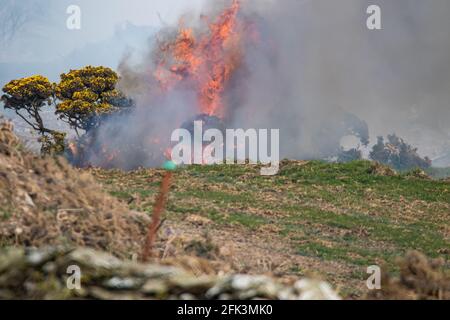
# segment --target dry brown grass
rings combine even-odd
[[[398,278],[385,274],[382,283],[382,289],[379,291],[372,291],[367,297],[371,299],[397,299],[395,300],[416,299],[424,300],[433,299],[442,299],[446,300],[450,299],[450,275],[444,266],[445,262],[441,259],[430,259],[421,253],[416,251],[410,251],[404,258],[399,259],[400,275]]]
[[[14,135],[12,125],[8,123],[0,123],[0,243],[30,246],[53,245],[57,244],[86,246],[106,250],[118,256],[127,256],[131,253],[138,251],[142,244],[148,219],[146,215],[132,212],[123,204],[114,198],[104,193],[102,189],[94,180],[89,173],[73,169],[63,158],[43,158],[23,150],[17,137]]]

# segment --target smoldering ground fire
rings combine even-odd
[[[261,175],[274,175],[278,173],[280,160],[279,157],[279,130],[275,129],[270,130],[270,140],[269,144],[269,133],[267,129],[263,129],[258,131],[254,129],[249,129],[245,131],[242,129],[225,129],[225,133],[215,128],[203,130],[203,121],[194,121],[193,132],[185,128],[175,130],[172,134],[171,141],[177,143],[170,151],[170,159],[176,164],[221,164],[225,163],[230,164],[244,164],[248,161],[251,164],[257,164],[270,165],[270,168],[261,168]]]

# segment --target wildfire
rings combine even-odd
[[[70,141],[68,144],[68,148],[71,153],[74,157],[77,157],[79,153],[77,144],[73,141]]]
[[[226,87],[233,73],[239,65],[242,58],[240,50],[241,38],[239,32],[238,14],[240,7],[240,0],[233,0],[231,6],[225,9],[213,22],[209,23],[207,31],[196,35],[193,29],[180,26],[177,36],[174,40],[159,45],[160,53],[157,68],[154,75],[159,82],[162,89],[166,91],[182,82],[187,82],[197,93],[200,112],[212,116],[223,116],[224,107],[223,95]]]
[[[196,114],[192,114],[192,118],[196,116],[204,119],[206,123],[213,123],[216,128],[225,122],[228,109],[225,92],[231,88],[230,81],[235,73],[243,64],[243,43],[248,40],[252,44],[257,38],[256,29],[244,14],[240,14],[241,6],[240,0],[231,0],[230,5],[226,7],[216,16],[212,18],[201,15],[202,26],[194,28],[187,27],[182,21],[174,34],[170,38],[165,40],[157,39],[158,45],[153,53],[155,66],[152,72],[150,82],[158,84],[152,94],[164,96],[170,95],[172,89],[181,88],[197,94],[197,107]],[[93,162],[95,166],[108,167],[129,167],[129,159],[125,154],[134,152],[139,155],[144,152],[148,153],[145,163],[156,163],[163,154],[165,158],[170,159],[170,145],[167,141],[167,137],[155,133],[151,137],[147,137],[143,143],[138,142],[134,145],[116,146],[97,140],[98,136],[95,133],[76,143],[71,143],[68,148],[72,162],[79,166],[89,166]],[[192,124],[192,119],[178,119],[182,127],[185,120]],[[133,158],[130,165],[134,166]],[[137,159],[136,163],[142,163]]]

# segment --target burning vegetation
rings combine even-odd
[[[226,107],[223,98],[223,94],[234,72],[242,63],[241,43],[242,39],[242,24],[238,19],[238,14],[240,7],[239,1],[233,0],[232,5],[224,10],[214,21],[209,21],[209,17],[203,16],[203,20],[208,24],[208,29],[205,33],[196,34],[192,28],[187,28],[181,25],[175,39],[159,43],[157,57],[157,68],[154,74],[160,85],[162,90],[168,90],[177,85],[184,85],[197,92],[199,112],[211,116],[223,116]]]
[[[278,85],[276,75],[259,73],[271,79],[264,88],[274,89],[264,96],[261,89],[260,105],[242,107],[247,97],[245,82],[253,71],[249,65],[249,47],[273,36],[270,32],[261,32],[258,17],[248,15],[240,0],[230,0],[227,6],[191,25],[183,19],[177,27],[160,33],[140,74],[121,65],[120,75],[110,68],[89,66],[62,74],[58,84],[40,75],[11,81],[3,89],[2,101],[40,135],[41,153],[56,157],[41,157],[23,149],[9,123],[0,123],[0,246],[36,247],[55,246],[55,253],[63,245],[87,247],[109,252],[124,259],[141,254],[141,259],[183,264],[194,261],[189,267],[201,274],[238,272],[277,274],[290,281],[309,270],[319,271],[323,275],[335,274],[336,287],[349,286],[349,298],[364,297],[365,283],[361,278],[361,267],[384,262],[400,274],[399,280],[383,273],[383,290],[367,296],[373,298],[445,299],[450,297],[450,281],[448,272],[450,192],[448,182],[429,179],[421,170],[398,174],[394,169],[429,168],[432,160],[420,156],[418,150],[394,134],[379,139],[370,152],[371,161],[356,161],[363,158],[363,148],[369,148],[369,127],[366,122],[342,108],[334,108],[333,113],[325,116],[297,105],[298,115],[291,105],[278,111],[289,98],[301,100],[294,93],[297,83],[288,77]],[[194,121],[201,121],[204,129],[217,129],[223,132],[234,125],[261,125],[288,129],[290,139],[283,145],[291,149],[281,156],[334,160],[338,162],[283,160],[278,175],[264,178],[259,175],[261,163],[238,166],[186,166],[174,172],[175,164],[167,160],[163,170],[147,168],[161,163],[170,151],[170,130],[181,127],[194,134]],[[91,250],[78,249],[47,257],[48,264],[58,261],[56,270],[46,270],[47,264],[31,265],[29,257],[34,251],[15,251],[26,263],[11,262],[2,279],[11,290],[39,296],[33,289],[41,287],[22,279],[32,274],[57,273],[58,284],[68,262],[81,251],[92,263],[103,256]],[[140,268],[128,261],[98,279],[92,278],[84,297],[100,297],[98,288],[108,287],[116,294],[135,292],[134,297],[150,297],[146,276],[129,272]],[[229,290],[228,282],[223,282],[225,295],[208,295],[202,291],[193,296],[200,298],[243,298],[275,297],[259,291],[261,286],[244,288],[244,295]],[[73,138],[69,140],[68,133],[52,129],[41,115],[49,107],[58,119],[73,128]],[[164,297],[177,298],[184,289],[169,278],[162,281]],[[413,247],[431,257],[443,256],[447,261],[429,259],[417,252],[409,253],[396,270],[392,258]],[[276,57],[277,46],[267,41],[271,56],[263,63],[276,65],[287,56]],[[140,285],[125,290],[117,284],[117,277],[130,276]],[[347,151],[341,147],[342,137],[356,136],[358,146]],[[297,151],[305,146],[313,151],[307,157]],[[267,114],[259,115],[260,107],[270,109]],[[264,100],[271,94],[277,97],[266,104]],[[139,90],[130,90],[137,80]],[[185,287],[193,288],[189,277]],[[138,169],[129,171],[104,169]],[[19,264],[23,272],[15,270]]]
[[[149,136],[146,142],[161,146],[149,151],[145,143],[131,142],[124,148],[115,148],[108,144],[103,143],[99,137],[99,129],[112,118],[117,119],[125,117],[135,106],[134,102],[116,88],[120,77],[110,68],[88,66],[61,75],[61,83],[51,84],[46,77],[36,76],[12,81],[3,88],[4,94],[2,98],[6,108],[12,109],[35,130],[41,134],[42,153],[63,154],[74,164],[80,167],[94,165],[104,167],[135,167],[120,161],[121,154],[131,153],[135,154],[148,153],[137,158],[136,164],[142,165],[141,158],[155,157],[160,158],[169,146],[162,134]],[[241,43],[244,39],[242,35],[244,28],[243,24],[238,18],[240,7],[239,1],[235,0],[215,18],[202,17],[208,28],[196,30],[184,26],[182,22],[174,35],[165,41],[159,40],[154,53],[155,68],[147,74],[146,82],[156,84],[156,88],[151,88],[155,100],[180,88],[194,92],[197,97],[197,110],[187,118],[179,120],[178,127],[185,125],[189,118],[204,117],[222,122],[227,108],[224,99],[224,92],[235,71],[242,63]],[[65,141],[66,133],[48,129],[42,120],[40,114],[45,107],[52,107],[59,119],[67,123],[76,133],[76,139],[72,141]],[[110,140],[114,140],[120,133],[113,130],[108,133]]]
[[[60,82],[53,84],[44,76],[34,76],[12,81],[3,88],[5,108],[12,109],[40,136],[41,150],[43,154],[64,154],[69,161],[78,167],[96,167],[130,169],[160,165],[171,147],[170,132],[177,128],[192,128],[194,120],[202,120],[206,127],[222,130],[249,124],[269,124],[269,127],[280,128],[290,121],[288,112],[282,112],[280,124],[272,112],[257,120],[260,106],[254,105],[242,114],[240,109],[246,98],[246,83],[248,74],[252,72],[248,64],[252,46],[270,57],[270,64],[277,65],[277,49],[271,40],[272,35],[264,29],[264,22],[258,15],[249,15],[240,0],[232,0],[225,6],[191,24],[182,19],[177,27],[161,31],[158,35],[150,56],[139,73],[123,63],[119,67],[121,75],[108,68],[89,66],[62,74]],[[363,155],[359,147],[369,147],[369,129],[367,123],[342,108],[338,108],[334,115],[320,120],[320,126],[303,128],[300,122],[286,125],[286,130],[280,130],[282,141],[287,136],[288,150],[281,150],[282,157],[298,157],[302,149],[308,149],[304,157],[308,159],[336,159],[341,162],[361,159]],[[387,164],[396,169],[427,168],[431,163],[429,159],[420,157],[416,150],[395,136],[388,136],[389,142],[378,141],[371,154],[371,159]],[[43,120],[41,114],[45,108],[52,108],[58,119],[68,124],[75,131],[75,138],[68,141],[68,133],[51,129]],[[349,135],[358,138],[360,146],[346,151],[339,146],[341,138]],[[305,113],[301,118],[307,122],[309,114]],[[303,145],[296,140],[302,140]]]

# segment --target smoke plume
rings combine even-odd
[[[397,134],[418,147],[421,154],[435,157],[450,147],[450,106],[450,39],[447,34],[450,29],[450,1],[438,0],[428,3],[419,0],[377,1],[382,11],[382,30],[368,30],[366,26],[366,9],[373,2],[356,0],[334,1],[316,0],[312,1],[290,0],[275,1],[267,0],[241,0],[238,19],[246,28],[239,45],[242,61],[226,83],[222,96],[225,110],[223,120],[228,128],[279,128],[281,136],[281,156],[300,159],[319,158],[333,155],[340,146],[341,138],[354,134],[362,146],[370,136],[371,143],[375,143],[377,135]],[[155,57],[159,49],[158,42],[153,39],[145,59],[137,63],[128,56],[120,63],[119,71],[122,77],[120,89],[136,100],[136,110],[126,118],[115,119],[102,128],[100,135],[102,143],[118,146],[136,143],[145,147],[145,152],[138,158],[131,151],[122,162],[140,165],[156,165],[154,156],[168,145],[171,131],[201,112],[195,90],[186,86],[176,87],[165,95],[157,94],[158,84],[152,76],[157,68]],[[213,1],[203,12],[208,19],[187,14],[182,17],[182,26],[191,27],[196,32],[206,32],[208,22],[230,6],[231,1]],[[158,37],[163,39],[175,37],[181,26],[177,25],[161,31]]]

